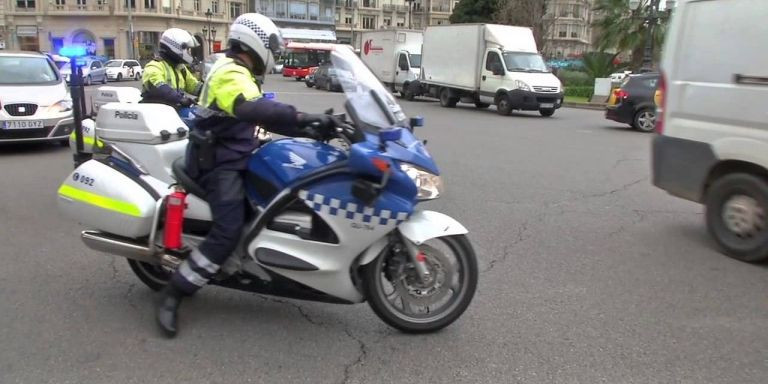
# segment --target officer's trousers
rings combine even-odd
[[[207,193],[206,199],[210,206],[212,215],[213,225],[206,238],[181,265],[171,278],[171,284],[180,291],[186,294],[192,294],[208,282],[218,271],[220,267],[234,251],[239,242],[243,230],[247,205],[244,188],[244,171],[213,169],[197,179],[198,183]]]

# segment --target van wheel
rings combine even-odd
[[[85,79],[84,85],[88,86],[92,85],[92,79],[90,75],[88,77],[87,75],[86,81]]]
[[[511,101],[508,95],[502,95],[498,97],[497,106],[497,112],[498,114],[503,116],[507,116],[511,113],[512,109],[512,106]]]
[[[756,262],[768,260],[768,184],[761,178],[746,173],[732,173],[724,176],[716,180],[709,189],[705,198],[706,216],[706,222],[709,233],[728,256],[746,262]]]
[[[636,113],[633,122],[633,127],[638,130],[644,132],[653,132],[655,128],[656,118],[656,112],[652,109],[643,109]]]
[[[440,103],[442,107],[449,108],[453,108],[457,105],[458,99],[454,98],[451,97],[450,90],[449,88],[442,88],[441,92],[440,93]]]
[[[555,111],[555,109],[542,109],[538,112],[540,112],[541,116],[546,117],[550,117],[554,115]]]
[[[475,106],[479,109],[485,109],[489,107],[490,105],[491,104],[480,102],[475,102]]]
[[[122,81],[123,76],[122,73],[118,73],[117,77],[117,81],[119,82]]]
[[[406,100],[408,101],[412,101],[416,98],[411,88],[410,84],[405,84],[403,85],[403,89],[401,92],[401,97]]]
[[[134,77],[135,82],[136,81],[139,81],[141,78],[141,73],[139,72],[137,72]]]

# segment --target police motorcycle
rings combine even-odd
[[[289,138],[274,140],[255,150],[248,165],[246,189],[252,210],[239,247],[209,284],[257,293],[320,302],[349,304],[366,302],[385,323],[409,334],[439,331],[459,318],[473,299],[478,279],[477,261],[465,227],[453,218],[439,212],[417,209],[418,203],[439,197],[443,188],[436,163],[411,130],[420,123],[418,118],[408,120],[393,97],[349,48],[340,46],[331,52],[331,61],[342,77],[347,113],[332,115],[337,127],[332,135],[321,139]],[[95,124],[95,137],[104,143],[66,177],[58,191],[58,206],[65,215],[87,227],[80,236],[88,248],[125,258],[138,278],[152,290],[161,290],[180,263],[205,236],[211,219],[203,191],[186,173],[183,158],[190,134],[172,107],[152,104],[108,103],[101,106]]]

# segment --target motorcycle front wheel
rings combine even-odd
[[[420,279],[406,251],[397,244],[392,244],[376,259],[363,267],[362,280],[363,290],[370,307],[385,323],[401,331],[408,333],[427,333],[439,330],[451,324],[461,316],[471,302],[476,289],[478,278],[477,260],[473,249],[466,235],[456,235],[432,239],[418,246],[420,251],[424,254],[426,265],[431,277],[425,282]]]

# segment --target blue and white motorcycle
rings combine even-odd
[[[440,197],[442,184],[437,166],[423,144],[413,134],[399,105],[351,50],[341,46],[331,53],[332,61],[343,81],[348,116],[334,115],[338,127],[334,138],[325,142],[296,138],[273,140],[253,153],[246,178],[247,194],[252,206],[252,216],[242,237],[242,243],[211,283],[219,286],[283,297],[334,303],[367,303],[384,322],[405,332],[432,332],[451,324],[466,310],[474,295],[478,279],[477,260],[464,226],[445,214],[417,209],[417,203]],[[185,173],[182,159],[189,132],[171,107],[150,104],[108,103],[101,106],[95,125],[95,135],[104,145],[93,148],[92,158],[78,166],[65,180],[58,191],[59,209],[88,228],[80,236],[91,249],[125,257],[138,278],[152,289],[160,290],[179,263],[204,237],[210,225],[210,212],[202,197],[204,192]],[[182,251],[163,248],[164,211],[172,191],[187,191]]]

